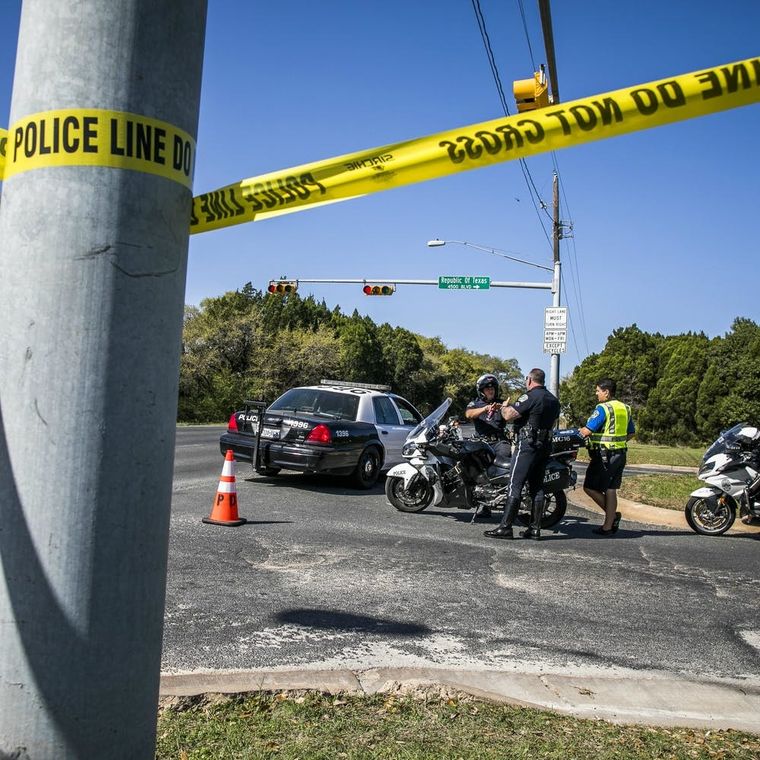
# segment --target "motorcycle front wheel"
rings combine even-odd
[[[713,536],[724,534],[733,525],[736,515],[736,506],[725,496],[710,496],[708,497],[691,497],[688,501],[685,508],[685,515],[688,525],[698,534]]]
[[[567,507],[567,497],[565,491],[558,491],[558,492],[545,494],[545,499],[544,510],[541,522],[541,529],[547,529],[552,528],[564,517]],[[521,524],[526,526],[530,525],[532,518],[532,503],[529,495],[525,494],[519,508],[518,515],[518,520]]]
[[[434,493],[432,486],[421,476],[416,477],[412,482],[408,491],[404,486],[404,478],[396,476],[387,476],[385,484],[385,494],[389,503],[399,511],[411,513],[424,511],[433,501]]]

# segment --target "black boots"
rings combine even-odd
[[[520,499],[513,498],[508,500],[504,510],[504,514],[499,526],[492,530],[484,531],[485,537],[500,539],[514,539],[512,527],[515,518],[520,504]]]
[[[536,540],[540,540],[541,536],[541,521],[543,516],[544,506],[544,497],[542,496],[534,498],[532,506],[532,517],[530,526],[527,530],[519,532],[521,537]]]
[[[514,539],[513,531],[511,527],[504,527],[500,525],[498,527],[492,530],[484,531],[484,536],[491,538],[502,539]]]

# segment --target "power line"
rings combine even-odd
[[[494,80],[505,116],[511,115],[509,110],[487,30],[479,0],[472,0],[473,9],[475,13],[484,46]],[[545,226],[539,209],[543,210],[550,219],[546,205],[541,199],[525,160],[521,158],[519,162],[531,199],[542,229],[549,245],[551,246],[551,239]]]
[[[553,102],[559,103],[558,79],[556,69],[550,7],[549,0],[539,0],[539,7],[541,19],[542,31],[545,43],[546,53],[550,76]],[[570,267],[570,282],[574,293],[577,306],[577,311],[586,349],[586,354],[589,353],[588,341],[580,280],[580,271],[578,263],[575,241],[573,236],[571,246],[571,255],[566,259]],[[568,218],[572,219],[571,213],[555,152],[551,151],[551,155],[554,171],[560,181],[560,188]],[[530,38],[527,26],[523,0],[517,0],[523,23],[523,27],[533,70],[536,69]],[[570,324],[573,341],[578,352],[578,344],[572,320]]]
[[[532,70],[534,71],[536,70],[536,66],[533,53],[528,31],[525,12],[523,0],[518,0],[518,4],[520,11],[524,30],[528,47],[531,60]]]

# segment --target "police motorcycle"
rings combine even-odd
[[[697,477],[707,485],[692,492],[685,508],[685,516],[690,527],[699,534],[712,536],[724,534],[733,524],[738,510],[741,517],[747,520],[760,517],[760,429],[745,423],[741,423],[721,433],[720,437],[705,451]]]
[[[464,438],[455,422],[441,423],[451,404],[450,397],[419,424],[407,437],[401,454],[406,461],[391,468],[386,477],[385,492],[388,502],[398,510],[405,512],[421,512],[431,505],[476,510],[480,508],[503,509],[507,499],[512,460],[498,452],[485,441],[474,438]],[[554,430],[551,452],[544,476],[545,506],[541,527],[548,529],[557,524],[567,511],[567,497],[563,490],[575,486],[577,476],[571,465],[584,441],[577,429]],[[531,500],[526,486],[517,519],[525,526],[531,522]]]

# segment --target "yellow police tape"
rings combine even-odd
[[[760,101],[760,58],[752,58],[537,110],[406,141],[249,178],[194,198],[190,232],[196,233],[288,213],[464,171],[718,112]],[[35,168],[66,165],[93,165],[126,168],[163,176],[190,187],[195,161],[195,142],[187,133],[163,122],[128,113],[88,109],[50,111],[27,117],[14,124],[9,132],[0,129],[0,179]]]
[[[754,58],[636,86],[437,134],[249,178],[194,198],[190,233],[197,233],[356,197],[450,174],[650,128],[760,101],[760,58]]]
[[[7,130],[0,128],[0,180],[2,180],[4,174],[5,162],[5,158],[8,134]]]
[[[13,124],[8,132],[0,132],[0,149],[4,143],[4,175],[0,170],[0,177],[8,178],[14,175],[35,169],[59,166],[102,166],[128,169],[161,176],[191,188],[196,149],[195,140],[186,132],[168,123],[136,114],[99,109],[61,109],[27,116]]]

